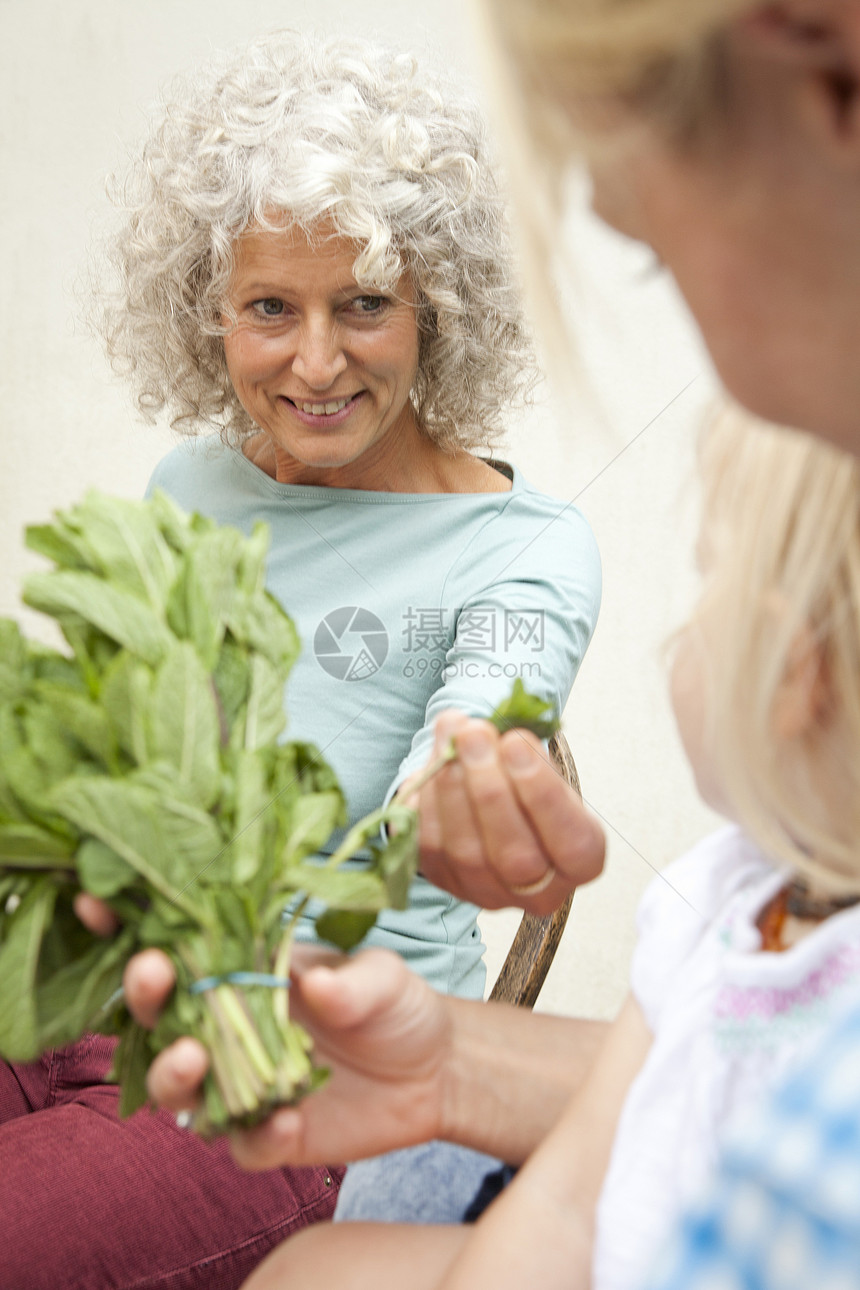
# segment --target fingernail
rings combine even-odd
[[[506,767],[515,774],[534,767],[535,761],[535,750],[520,736],[503,740],[501,747],[502,756]]]

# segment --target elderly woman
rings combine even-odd
[[[492,0],[487,31],[501,38],[506,103],[514,126],[525,124],[529,153],[554,173],[585,141],[595,182],[595,206],[613,225],[650,243],[678,280],[727,388],[760,416],[795,425],[859,454],[860,363],[860,0]],[[394,960],[368,955],[335,972],[315,968],[303,977],[300,994],[319,1043],[340,1056],[340,1083],[295,1111],[283,1112],[237,1147],[247,1164],[324,1159],[326,1152],[358,1154],[425,1136],[469,1143],[518,1163],[545,1144],[475,1229],[416,1230],[408,1243],[366,1242],[361,1270],[366,1283],[403,1282],[444,1288],[571,1285],[566,1243],[588,1240],[588,1225],[574,1219],[578,1158],[555,1127],[587,1071],[596,1036],[579,1022],[500,1011],[433,995]],[[834,1030],[822,1052],[759,1118],[766,1128],[726,1152],[718,1190],[685,1222],[682,1237],[655,1284],[670,1288],[854,1284],[860,1255],[857,1223],[860,1015],[855,1008]],[[350,1231],[336,1228],[325,1247],[303,1235],[254,1278],[253,1286],[298,1285],[327,1276],[345,1285],[357,1263]],[[477,786],[470,768],[424,803],[425,827],[432,827],[436,808],[453,809],[471,794],[513,795],[503,741],[496,741]],[[177,1108],[193,1097],[204,1057],[186,1042],[152,1071],[151,1085],[162,1101]],[[582,837],[581,810],[547,774],[543,805],[559,834]],[[139,964],[129,987],[142,1016],[151,1015],[165,982],[152,962]],[[532,207],[528,218],[538,266],[556,227],[544,208]],[[389,1074],[393,1053],[400,1057],[395,1089]]]
[[[247,530],[261,518],[272,528],[268,586],[295,618],[304,647],[288,688],[290,735],[317,743],[341,779],[353,819],[373,808],[429,758],[436,715],[446,707],[486,716],[516,677],[562,709],[593,629],[599,601],[599,563],[590,530],[576,509],[535,492],[514,467],[474,453],[500,432],[502,410],[531,377],[528,343],[510,273],[502,205],[476,113],[390,51],[309,40],[288,32],[268,39],[180,86],[121,193],[126,219],[112,249],[117,278],[102,321],[113,362],[131,379],[144,414],[168,410],[176,427],[192,435],[158,466],[152,481],[183,505]],[[237,1286],[272,1245],[298,1227],[331,1215],[342,1172],[327,1166],[246,1174],[233,1165],[225,1144],[210,1149],[163,1114],[116,1122],[116,1091],[104,1085],[112,1042],[92,1036],[31,1066],[0,1070],[3,1153],[0,1200],[5,1225],[0,1282],[11,1287]],[[494,898],[474,845],[482,820],[463,816],[424,848],[435,873],[456,895],[419,877],[407,911],[383,916],[371,939],[396,951],[439,990],[478,998],[484,982],[475,906],[455,897]],[[549,909],[571,876],[549,886],[527,815],[506,815],[512,850],[503,879]],[[524,779],[542,760],[525,742]],[[358,1170],[353,1195],[377,1185]]]

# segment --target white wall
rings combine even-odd
[[[476,65],[462,0],[438,0],[422,9],[399,0],[314,0],[146,0],[4,0],[0,8],[0,212],[2,279],[0,387],[4,468],[0,477],[0,613],[18,614],[34,632],[38,619],[19,608],[17,588],[34,561],[22,550],[21,527],[78,498],[89,485],[135,497],[171,438],[169,430],[142,426],[94,342],[80,325],[77,286],[85,272],[87,250],[107,208],[102,185],[142,131],[149,106],[166,80],[213,49],[228,47],[274,26],[323,26],[392,38],[451,63],[469,81]],[[694,431],[712,386],[706,361],[670,284],[650,271],[648,254],[601,228],[584,209],[572,216],[570,233],[581,275],[572,307],[591,395],[553,407],[546,393],[512,428],[508,451],[534,483],[565,500],[576,497],[593,524],[603,553],[605,586],[603,616],[564,720],[588,801],[606,822],[610,855],[605,877],[577,894],[569,928],[541,1000],[542,1008],[608,1016],[623,997],[636,899],[652,872],[708,829],[712,817],[697,802],[669,715],[660,649],[689,603],[693,581],[689,558],[696,517],[690,487]],[[503,955],[513,915],[485,916],[491,975]]]

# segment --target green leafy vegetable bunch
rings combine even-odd
[[[56,620],[68,646],[66,653],[27,641],[12,620],[0,619],[0,1055],[23,1062],[92,1030],[121,1035],[115,1063],[124,1115],[145,1102],[145,1073],[154,1054],[179,1034],[197,1035],[213,1058],[196,1127],[208,1134],[257,1120],[275,1105],[299,1098],[323,1077],[313,1066],[306,1035],[289,1017],[286,980],[294,921],[311,895],[329,906],[318,923],[321,935],[345,947],[358,941],[386,905],[404,907],[416,855],[415,815],[399,803],[357,830],[327,863],[310,859],[346,819],[345,803],[333,772],[310,744],[281,741],[285,723],[284,684],[299,647],[293,623],[263,586],[268,533],[260,524],[250,537],[197,516],[186,517],[163,493],[139,504],[93,494],[50,524],[27,529],[27,546],[52,560],[55,568],[27,578],[23,600]],[[179,984],[154,1034],[137,1027],[121,1002],[121,974],[130,954],[150,945],[165,949],[175,964]],[[75,917],[71,902],[81,889],[106,900],[123,925],[113,940],[95,938]],[[378,830],[382,817],[397,831],[390,847],[371,846],[371,862],[342,867]]]
[[[314,1066],[308,1036],[290,1019],[287,977],[295,922],[311,898],[323,902],[317,933],[345,950],[360,942],[384,907],[404,908],[417,863],[417,816],[399,797],[355,825],[327,860],[317,855],[347,815],[336,777],[311,744],[284,741],[284,685],[299,648],[293,622],[263,586],[268,530],[260,524],[249,537],[196,515],[188,517],[160,492],[146,502],[129,502],[93,493],[49,524],[27,529],[27,544],[55,566],[25,580],[24,602],[56,620],[68,647],[63,652],[28,641],[13,620],[0,619],[0,1056],[23,1062],[92,1030],[120,1036],[113,1071],[121,1086],[121,1113],[130,1114],[146,1101],[145,1076],[153,1056],[180,1034],[195,1035],[207,1046],[212,1060],[194,1127],[207,1135],[254,1123],[277,1105],[297,1100],[326,1077]],[[154,1033],[138,1027],[125,1007],[120,986],[130,955],[151,945],[164,949],[176,966],[177,986]],[[547,739],[558,723],[519,683],[491,719],[501,729],[524,725]],[[83,889],[113,908],[122,928],[112,940],[89,933],[74,915],[73,898]],[[456,755],[453,744],[409,786],[414,791]]]

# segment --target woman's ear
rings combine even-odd
[[[821,647],[808,627],[804,627],[796,637],[789,652],[784,675],[775,692],[772,708],[773,733],[778,739],[791,740],[805,737],[826,724],[830,696],[825,661]]]
[[[841,165],[860,169],[860,0],[778,0],[739,19],[738,28],[748,45],[761,54],[788,65],[796,70],[801,104],[806,122]]]

